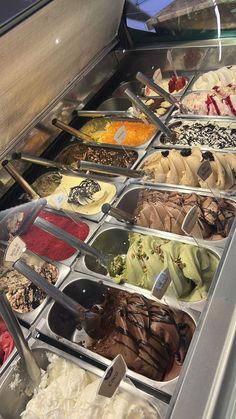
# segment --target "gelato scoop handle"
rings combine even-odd
[[[84,254],[89,255],[97,259],[98,259],[104,263],[106,263],[106,261],[103,255],[94,248],[85,243],[72,235],[66,232],[58,227],[55,226],[51,223],[45,220],[40,217],[37,217],[34,223],[36,226],[62,240],[71,246],[80,251]]]
[[[137,170],[115,167],[101,164],[93,163],[81,160],[78,164],[78,168],[82,170],[89,170],[95,172],[99,172],[107,174],[114,175],[123,176],[131,178],[139,178],[145,176],[145,171],[139,170]]]
[[[30,163],[42,165],[42,166],[56,168],[60,170],[68,170],[70,167],[57,162],[46,159],[40,157],[36,157],[27,153],[20,153],[14,152],[11,157],[12,157],[13,160],[19,160],[19,159],[30,162]]]
[[[91,137],[80,130],[78,130],[74,128],[55,118],[55,119],[52,120],[52,124],[55,126],[77,138],[83,141],[89,142],[94,144],[95,143]]]
[[[13,266],[16,270],[22,274],[28,279],[36,286],[41,289],[45,292],[54,300],[61,305],[73,315],[79,322],[84,328],[88,335],[92,337],[99,331],[100,321],[100,317],[98,313],[94,313],[86,309],[67,295],[62,292],[57,288],[40,275],[23,261],[20,259],[15,262]]]
[[[113,217],[120,221],[124,222],[123,221],[127,222],[131,224],[134,224],[134,217],[133,215],[128,213],[125,211],[118,208],[116,208],[112,206],[108,203],[104,203],[102,207],[102,211],[104,214],[108,214]]]
[[[148,119],[158,127],[166,136],[172,140],[174,135],[174,133],[162,122],[160,118],[155,115],[142,101],[142,100],[135,95],[131,90],[127,88],[125,91],[126,95],[137,108],[146,115]]]
[[[37,199],[41,197],[33,190],[33,189],[28,183],[19,173],[15,168],[8,160],[4,160],[2,163],[2,165],[7,172],[12,176],[12,178],[16,180],[19,184],[29,195],[32,199]]]
[[[29,348],[24,336],[21,328],[10,305],[4,292],[2,290],[0,293],[0,313],[14,341],[17,348],[19,354],[25,365],[28,374],[34,385],[38,386],[41,380],[41,374],[40,370],[32,353]]]

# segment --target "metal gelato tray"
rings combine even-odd
[[[88,175],[81,172],[82,173],[78,173],[78,177],[80,177],[86,179],[93,179],[100,182],[107,183],[114,185],[116,189],[115,195],[114,196],[110,202],[111,205],[116,199],[124,188],[125,187],[124,183],[112,182],[111,181],[108,177],[96,175]],[[83,219],[83,221],[87,223],[87,220],[94,221],[92,222],[98,223],[101,221],[104,216],[103,212],[101,210],[95,214],[90,215],[86,214],[83,214],[78,211],[74,211],[73,209],[67,209],[66,212],[69,217],[71,216],[73,217],[75,216],[79,218]],[[56,209],[48,204],[47,208],[50,208],[54,210]],[[58,211],[60,212],[60,213],[65,211],[62,209]],[[101,206],[102,208],[102,203]]]
[[[116,202],[115,207],[125,211],[132,215],[134,215],[137,203],[139,192],[144,189],[153,191],[166,192],[173,192],[181,194],[185,194],[194,193],[200,196],[213,197],[211,193],[203,191],[198,190],[196,191],[192,189],[186,190],[187,189],[179,190],[173,187],[165,186],[153,186],[133,185],[128,185],[122,193]],[[218,240],[213,240],[197,238],[197,242],[202,245],[208,245],[210,246],[224,248],[227,242],[228,237]],[[111,223],[121,225],[130,228],[125,222],[119,221],[112,216],[108,215],[105,220],[107,223]],[[136,227],[143,231],[144,233],[148,231],[149,232],[154,235],[161,233],[163,231],[155,229],[144,227],[136,225]],[[183,235],[168,232],[166,233],[170,234],[173,240],[181,239],[187,235],[183,231]],[[233,201],[236,210],[235,199],[227,198],[227,201]],[[233,227],[232,225],[231,231]]]
[[[4,419],[17,419],[24,410],[31,397],[29,395],[27,391],[27,385],[29,388],[29,380],[25,369],[21,360],[18,355],[9,367],[0,378],[0,416]],[[30,338],[29,345],[37,362],[41,369],[46,370],[49,363],[48,355],[56,355],[69,361],[74,363],[86,371],[93,374],[99,378],[103,376],[104,372],[100,369],[74,356],[55,347],[41,341]],[[133,395],[135,401],[135,398],[141,398],[148,402],[157,411],[157,417],[164,419],[165,414],[168,406],[160,400],[138,389],[124,380],[120,385],[120,389]],[[65,379],[65,386],[66,384],[66,377]],[[106,363],[109,365],[110,362]]]
[[[8,368],[12,366],[13,361],[17,354],[17,350],[16,347],[15,347],[12,352],[2,366],[0,366],[0,383],[1,381],[1,377]],[[21,327],[21,328],[25,338],[28,339],[30,335],[30,331],[22,326]]]
[[[104,130],[104,128],[107,122],[111,122],[111,119],[101,118],[95,118],[87,121],[81,128],[81,132],[84,132],[84,128],[90,127],[88,128],[95,132]],[[156,129],[154,133],[146,142],[141,145],[137,146],[134,146],[130,145],[129,148],[137,150],[142,149],[147,149],[147,148],[152,142],[155,139],[159,129],[157,126]],[[121,121],[128,122],[131,124],[137,122],[136,120],[133,121],[125,119],[113,118],[112,119],[113,122],[117,121]],[[85,131],[86,134],[90,134],[91,136],[90,130],[89,132]],[[104,143],[97,142],[102,146],[104,145]],[[113,147],[113,144],[107,143],[106,144],[110,146],[111,144]],[[123,146],[128,148],[126,145]],[[141,122],[143,121],[138,121]]]
[[[42,266],[46,263],[50,263],[58,269],[58,278],[55,284],[56,288],[60,286],[69,273],[71,269],[67,266],[59,262],[48,260],[50,259],[40,257],[37,255],[27,250],[25,254],[21,257],[26,260],[27,264],[32,265]],[[47,304],[50,300],[47,295],[43,302],[34,309],[30,311],[25,313],[21,313],[15,310],[14,311],[17,316],[24,324],[28,325],[32,325],[40,314],[43,309]],[[7,262],[6,267],[6,271],[12,267]],[[0,282],[3,275],[4,277],[4,272],[0,278]]]
[[[136,149],[129,147],[124,147],[113,145],[103,144],[105,145],[99,144],[90,146],[85,144],[81,144],[83,148],[84,147],[95,149],[98,149],[103,148],[108,150],[108,151],[112,150],[116,150],[121,152],[125,154],[127,149],[128,153],[130,151],[134,152],[136,156],[136,160],[135,161],[129,168],[130,169],[134,169],[139,163],[146,153],[146,150],[140,149]],[[106,182],[109,178],[109,181],[113,182],[124,183],[127,178],[123,176],[112,176],[102,175],[94,172],[94,175],[98,176],[101,180],[107,179],[106,180]],[[59,154],[56,157],[56,161],[58,161],[63,153],[77,146],[78,144],[78,148],[80,145],[76,139],[70,144],[70,145],[61,150]]]
[[[198,114],[193,112],[195,111],[189,111],[189,114],[184,114],[179,111],[179,109],[175,110],[174,109],[172,116],[176,117],[177,118],[186,118],[190,117],[194,119],[210,119],[214,118],[217,121],[226,120],[231,120],[235,117],[233,115],[229,116],[230,115],[218,115]],[[211,89],[207,90],[193,90],[185,91],[183,95],[182,97],[181,95],[181,101],[183,101],[188,95],[192,94],[196,94],[196,96],[197,96],[203,93],[208,93],[212,90]]]
[[[174,241],[171,233],[147,230],[145,232],[141,229],[137,227],[122,226],[105,222],[96,233],[90,243],[90,245],[98,248],[101,253],[112,256],[123,255],[127,253],[129,247],[129,243],[128,239],[129,233],[136,232],[147,236],[153,235],[156,237]],[[93,258],[85,256],[80,256],[74,266],[74,271],[83,272],[89,275],[95,275],[98,279],[103,280],[104,278],[114,284],[115,282],[113,278],[111,278],[104,268]],[[182,308],[191,308],[201,312],[207,300],[202,300],[194,302],[187,302],[178,300],[178,305]],[[127,283],[117,285],[120,287],[125,289],[130,289],[136,292],[145,293],[150,297],[152,291]],[[209,250],[220,259],[224,249],[212,245],[208,245],[204,243],[201,243],[201,247]],[[190,244],[196,246],[196,242],[192,238],[184,236],[176,236],[175,241],[182,243]],[[165,303],[165,295],[161,300]],[[213,284],[216,273],[212,280]]]
[[[134,184],[139,184],[153,186],[171,187],[179,190],[194,191],[200,191],[201,195],[202,192],[210,194],[210,193],[223,198],[228,197],[234,199],[236,182],[235,178],[235,185],[231,189],[227,191],[221,190],[214,188],[211,190],[207,188],[188,186],[177,184],[164,183],[153,180],[146,178],[142,178],[140,179],[133,179],[128,182]],[[170,151],[163,147],[158,149],[150,148],[141,163],[137,166],[137,170],[143,169],[143,166],[146,161],[152,154],[157,153],[165,152]],[[213,150],[224,154],[233,152],[229,150]],[[171,149],[175,149],[175,147],[171,147]],[[183,149],[187,147],[182,147]],[[235,154],[235,152],[232,153]]]
[[[209,123],[213,125],[217,125],[224,128],[234,129],[236,134],[236,125],[235,118],[230,117],[230,119],[226,120],[220,116],[216,121],[214,116],[209,119],[202,119],[202,117],[198,117],[196,121],[192,116],[186,115],[183,119],[179,118],[173,118],[169,121],[167,125],[170,129],[178,125],[182,124],[186,125],[187,124],[191,126],[196,123],[208,125],[206,124]],[[235,146],[226,147],[220,148],[204,145],[199,144],[193,145],[174,143],[168,142],[168,138],[166,144],[164,141],[165,135],[161,132],[151,146],[158,148],[175,149],[181,149],[185,148],[198,147],[202,150],[213,150],[219,152],[219,151],[226,152],[236,152],[236,140],[235,142]]]
[[[84,218],[77,213],[74,212],[72,215],[69,211],[57,210],[50,207],[46,207],[46,211],[54,213],[56,214],[63,215],[76,222],[76,221],[85,223],[89,228],[89,232],[88,235],[84,241],[85,243],[89,242],[89,241],[96,231],[98,227],[97,223]],[[74,254],[70,257],[66,259],[59,261],[58,262],[65,265],[70,267],[76,258],[79,254],[80,253],[76,250],[75,250]],[[52,263],[54,263],[54,260],[45,257],[45,260],[47,260]]]
[[[87,336],[83,330],[79,331],[76,327],[76,322],[61,306],[56,303],[50,303],[45,310],[35,326],[35,330],[54,341],[57,341],[64,346],[84,355],[103,365],[109,365],[110,361],[108,358],[97,354],[81,345],[81,342],[86,341]],[[60,288],[64,292],[86,307],[90,307],[94,304],[100,304],[104,298],[103,292],[108,288],[114,288],[120,290],[119,285],[104,280],[100,281],[88,275],[75,272],[71,274]],[[128,377],[152,389],[159,389],[172,395],[175,387],[178,380],[178,376],[170,381],[156,381],[136,372],[128,369],[127,374]],[[196,325],[200,313],[184,308],[182,310],[188,314],[193,320]],[[138,289],[134,291],[151,299],[149,295],[143,290]],[[123,289],[131,294],[134,290]]]
[[[14,218],[15,215],[24,213],[23,219],[14,234],[15,235],[27,233],[27,229],[34,224],[34,222],[41,210],[47,211],[48,213],[60,215],[76,221],[85,223],[88,227],[89,231],[88,235],[84,241],[86,244],[93,235],[97,228],[97,224],[90,221],[86,220],[81,217],[76,213],[71,214],[66,211],[58,210],[42,205],[38,205],[36,201],[17,206],[4,211],[0,212],[0,233],[2,240],[8,241],[9,236],[9,232],[7,228],[7,221]],[[66,259],[59,260],[56,262],[62,263],[68,266],[72,264],[79,252],[75,250],[74,254],[70,257]],[[45,256],[41,256],[50,263],[54,263],[54,260],[49,258]],[[46,202],[46,200],[42,199],[37,202]]]
[[[127,98],[124,92],[127,87],[130,91],[139,97],[146,102],[150,100],[152,102],[150,108],[152,110],[161,108],[164,113],[158,115],[161,119],[165,120],[168,116],[174,109],[175,107],[171,104],[167,107],[162,106],[166,100],[160,96],[150,97],[144,96],[144,89],[138,81],[132,80],[133,81],[125,82],[121,83],[116,90],[117,94],[114,95],[114,97],[108,99],[101,104],[98,109],[101,110],[126,111],[132,106],[132,102]],[[132,115],[132,112],[129,113]]]

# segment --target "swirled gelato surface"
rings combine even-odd
[[[39,387],[21,415],[23,419],[109,419],[160,419],[158,413],[148,402],[141,398],[136,397],[124,391],[120,390],[110,399],[96,394],[101,380],[94,375],[86,371],[77,365],[63,358],[50,354],[50,363],[45,374],[43,376]]]
[[[179,373],[189,346],[195,327],[193,320],[185,312],[181,311],[174,313],[168,306],[144,297],[141,294],[131,293],[113,288],[109,288],[105,295],[105,301],[102,305],[103,311],[102,324],[107,333],[103,339],[92,344],[89,348],[99,354],[111,359],[120,353],[124,358],[129,368],[154,380],[163,381],[167,381],[176,377]]]
[[[227,190],[233,187],[236,182],[236,155],[232,153],[223,153],[212,151],[202,151],[197,147],[196,147],[179,150],[168,150],[160,152],[158,151],[153,153],[145,159],[142,168],[148,172],[148,176],[155,182],[190,186],[194,187],[211,188],[222,190]],[[205,182],[196,174],[204,160],[208,160],[211,166],[212,172]]]
[[[190,209],[196,205],[198,209],[198,224],[201,233],[200,237],[212,240],[218,240],[227,237],[232,226],[236,212],[236,203],[222,198],[217,199],[213,197],[198,195],[195,193],[187,194],[175,192],[165,192],[148,189],[141,189],[139,195],[135,212],[135,223],[140,226],[178,234],[185,235],[181,227],[185,217]],[[199,236],[197,229],[194,233],[195,237]]]
[[[163,239],[155,236],[147,235],[143,235],[139,233],[131,233],[129,236],[129,248],[127,253],[124,257],[120,256],[115,256],[109,270],[110,275],[114,278],[116,282],[127,282],[134,285],[151,290],[153,286],[156,276],[164,269],[168,267],[172,281],[170,285],[174,290],[179,299],[185,301],[199,301],[206,298],[219,261],[218,257],[209,250],[202,247],[170,240]]]

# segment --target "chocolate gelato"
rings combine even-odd
[[[135,217],[136,224],[140,226],[183,235],[185,235],[181,228],[183,222],[186,215],[191,208],[196,205],[198,208],[199,217],[198,222],[203,238],[212,240],[216,240],[224,238],[228,236],[231,227],[236,213],[236,204],[235,202],[224,199],[198,195],[196,193],[184,194],[173,192],[162,192],[149,189],[141,189],[138,196],[137,205],[135,212]]]
[[[97,147],[75,144],[68,147],[61,152],[57,157],[57,161],[63,164],[71,165],[73,169],[77,169],[77,161],[82,160],[100,164],[118,167],[125,168],[130,168],[134,164],[138,157],[137,151],[131,150],[123,150],[101,147]]]
[[[158,302],[148,299],[141,295],[113,289],[108,289],[105,298],[105,302],[101,305],[104,311],[102,317],[102,328],[107,331],[106,337],[89,346],[89,349],[107,358],[112,359],[118,354],[122,354],[129,368],[154,380],[162,381],[166,381],[176,377],[179,373],[187,352],[195,328],[194,323],[190,317],[182,311],[175,314],[169,307]]]

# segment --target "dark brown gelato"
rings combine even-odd
[[[75,169],[77,169],[77,161],[82,160],[105,165],[124,168],[130,168],[134,164],[138,157],[137,151],[131,150],[124,150],[101,147],[97,147],[75,144],[68,147],[61,152],[57,157],[57,161],[63,164],[70,165]]]
[[[129,368],[154,380],[162,381],[166,381],[176,377],[179,373],[187,352],[195,327],[193,320],[184,312],[180,311],[176,314],[167,306],[155,301],[148,299],[141,295],[113,289],[108,289],[106,296],[105,301],[102,305],[104,312],[102,316],[101,325],[103,329],[107,331],[104,338],[90,345],[89,349],[101,355],[110,359],[115,358],[118,354],[122,354]]]

